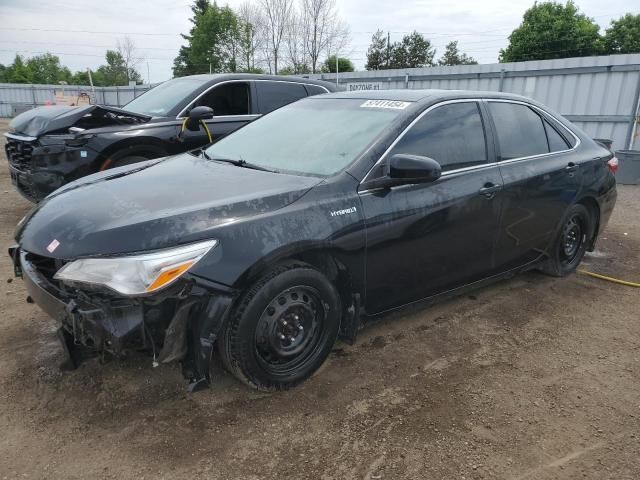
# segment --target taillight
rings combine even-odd
[[[619,163],[618,159],[614,156],[607,162],[607,165],[610,171],[615,174],[616,173],[618,169]]]

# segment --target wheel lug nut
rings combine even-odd
[[[289,323],[287,321],[283,319],[281,323],[282,323],[283,326],[285,326]]]
[[[284,334],[280,334],[279,337],[282,341],[283,340],[286,338]]]
[[[301,331],[305,328],[301,325],[298,325],[298,330]]]

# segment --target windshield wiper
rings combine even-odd
[[[206,153],[206,152],[203,148],[202,152],[203,156],[208,160],[216,161],[220,162],[229,163],[236,166],[246,168],[263,171],[274,173],[278,173],[276,171],[263,167],[259,165],[248,162],[242,159],[236,159],[221,157],[212,157]]]

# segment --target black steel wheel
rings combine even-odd
[[[548,258],[542,266],[544,272],[554,276],[565,276],[575,271],[582,259],[593,235],[594,222],[589,212],[586,207],[580,204],[577,204],[570,207],[565,214],[562,220],[558,234],[550,252]]]
[[[292,263],[278,266],[255,283],[242,297],[220,339],[219,349],[226,367],[242,381],[261,390],[283,390],[298,384],[314,373],[324,361],[330,352],[338,334],[341,313],[340,298],[335,288],[323,274],[306,264]]]
[[[580,250],[581,246],[586,240],[584,232],[582,219],[579,214],[574,214],[565,222],[562,228],[560,252],[565,262],[572,262]]]

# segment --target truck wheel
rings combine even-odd
[[[309,265],[301,263],[286,263],[275,268],[260,279],[241,297],[224,331],[219,345],[224,364],[235,376],[248,385],[264,391],[284,390],[299,384],[313,374],[322,364],[330,352],[339,331],[341,311],[340,297],[335,288],[324,275]]]
[[[544,263],[540,269],[551,276],[562,277],[574,272],[581,261],[586,251],[588,240],[592,238],[594,225],[588,210],[582,204],[577,204],[570,207],[565,214],[562,221],[560,229],[552,247],[549,258]]]

